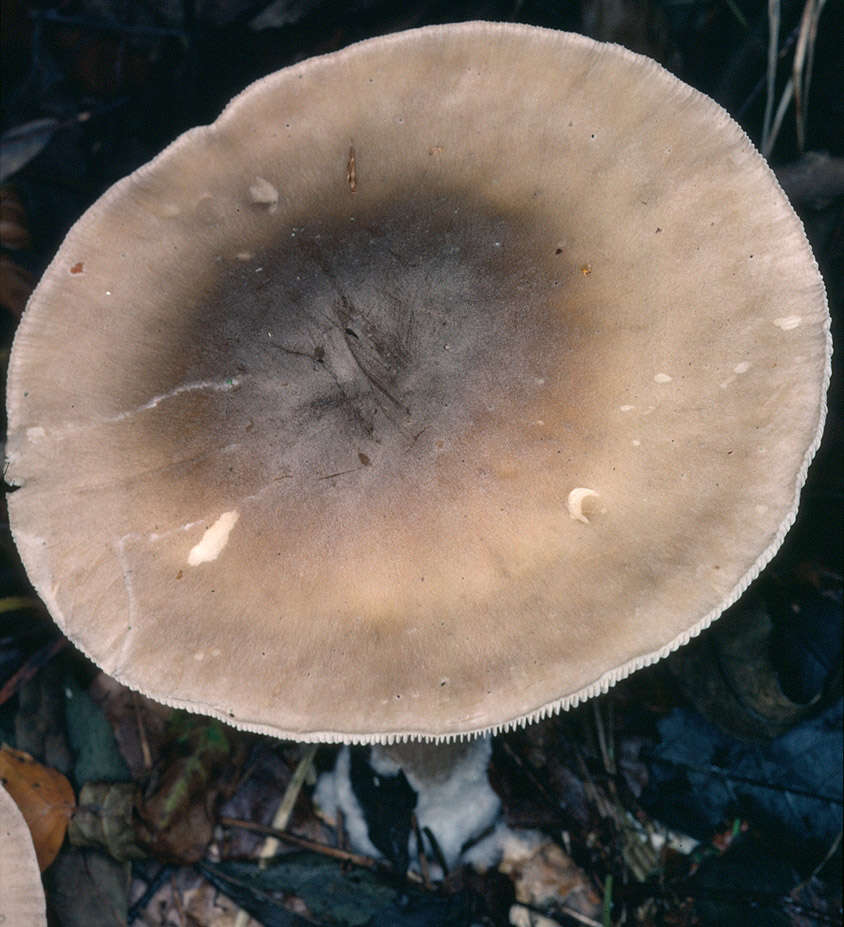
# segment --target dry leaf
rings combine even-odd
[[[0,749],[0,780],[14,800],[26,821],[31,833],[40,869],[44,871],[54,860],[64,840],[69,818],[75,807],[75,798],[73,790],[67,778],[56,770],[42,765],[27,753],[3,745]]]
[[[137,790],[136,784],[131,782],[111,783],[107,782],[89,783],[81,787],[77,810],[69,824],[68,839],[72,845],[80,847],[94,847],[105,849],[113,858],[121,861],[143,858],[147,854],[136,842],[134,828],[134,808]]]
[[[517,902],[535,907],[557,906],[562,905],[569,910],[574,910],[593,919],[600,917],[600,900],[595,893],[588,877],[560,847],[538,831],[512,830],[508,828],[502,835],[502,857],[498,869],[512,878]]]
[[[139,844],[161,859],[177,862],[194,862],[202,858],[212,837],[217,805],[222,798],[227,797],[238,769],[243,766],[245,740],[235,731],[225,727],[215,720],[192,717],[181,713],[175,713],[168,727],[170,738],[135,805],[135,833]]]
[[[5,187],[0,189],[0,245],[5,248],[13,250],[20,250],[30,247],[31,241],[26,211],[17,193],[11,188]]]
[[[0,256],[0,305],[18,317],[22,314],[33,289],[35,282],[31,274],[5,254]]]

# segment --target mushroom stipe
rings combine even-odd
[[[14,342],[8,382],[10,519],[29,576],[63,631],[108,673],[156,699],[273,735],[315,741],[447,740],[505,729],[580,702],[690,640],[736,599],[772,556],[791,523],[823,423],[831,353],[825,291],[800,223],[751,141],[722,109],[645,58],[582,37],[521,26],[469,22],[377,38],[268,76],[236,98],[213,125],[189,131],[149,164],[113,187],[74,225],[31,300]]]

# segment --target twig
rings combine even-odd
[[[147,887],[137,901],[132,904],[128,911],[127,918],[127,923],[132,924],[144,911],[154,896],[165,883],[168,879],[172,877],[174,870],[174,866],[167,864],[163,864],[154,877],[147,881]]]
[[[434,856],[445,878],[448,874],[448,867],[442,850],[432,830],[427,826],[423,828],[423,832],[428,838]]]
[[[837,835],[825,856],[812,871],[809,876],[792,889],[789,894],[792,898],[808,884],[813,878],[817,877],[822,870],[835,854],[842,841],[842,832],[840,829]]]
[[[823,860],[816,866],[811,875],[813,878],[817,876],[835,854],[842,841],[842,832],[840,829],[829,850]]]
[[[289,822],[292,812],[316,753],[318,744],[308,744],[299,762],[287,787],[272,821],[272,828],[281,831],[285,831]],[[279,844],[277,839],[270,837],[264,843],[259,853],[259,857],[264,860],[273,856],[277,853]]]
[[[592,699],[592,705],[600,750],[605,771],[610,775],[616,775],[616,770],[612,752],[611,741],[609,747],[602,719],[598,700]],[[610,730],[610,740],[612,737],[612,730]]]
[[[152,769],[152,757],[145,726],[143,722],[140,703],[140,696],[136,691],[132,690],[131,694],[142,755],[145,769],[148,771]]]
[[[283,795],[272,821],[272,829],[281,832],[285,831],[308,772],[311,767],[317,748],[317,744],[308,744],[305,749],[304,753],[297,766]],[[279,839],[274,836],[268,836],[264,841],[258,853],[261,868],[265,867],[267,860],[277,853],[279,846]],[[248,921],[250,916],[244,909],[238,911],[234,927],[244,927]]]
[[[517,766],[523,775],[528,778],[544,801],[548,804],[549,808],[553,809],[556,813],[561,814],[561,802],[549,789],[535,773],[513,749],[507,741],[502,741],[501,746],[504,751]]]
[[[345,824],[345,815],[342,809],[338,807],[336,814],[336,824],[335,828],[336,834],[338,848],[345,849],[347,845],[346,829]]]
[[[5,704],[10,698],[14,696],[19,688],[37,674],[40,669],[69,644],[67,638],[61,637],[42,648],[29,658],[26,663],[15,672],[5,683],[0,691],[0,705]]]
[[[606,794],[596,785],[586,764],[580,749],[576,748],[575,754],[579,764],[584,792],[586,796],[596,808],[602,818],[608,818],[618,825],[618,817],[615,809]]]
[[[610,796],[593,781],[579,748],[576,755],[581,770],[583,787],[587,798],[595,807],[601,817],[610,822],[621,838],[621,861],[638,882],[644,882],[657,867],[659,856],[649,841],[642,841],[642,836],[647,834],[647,828],[633,820],[620,801],[615,791],[614,780],[609,780]]]
[[[416,815],[412,811],[411,816],[411,825],[415,836],[422,880],[427,890],[430,888],[430,878],[428,861],[422,836]]]
[[[343,850],[284,831],[254,822],[228,817],[221,817],[220,824],[225,827],[238,828],[272,836],[281,842],[361,867],[376,871],[386,871],[393,872],[390,868],[377,859],[350,851]],[[412,872],[407,872],[406,879],[421,884],[421,877]]]
[[[171,880],[170,886],[173,903],[176,908],[180,923],[180,927],[185,927],[187,921],[184,906],[181,895],[181,892]]]

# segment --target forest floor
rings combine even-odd
[[[354,849],[343,816],[328,817],[313,801],[317,778],[333,769],[340,748],[279,741],[164,708],[105,677],[62,637],[26,581],[3,511],[0,530],[0,775],[10,789],[41,793],[28,812],[42,819],[37,838],[51,925],[378,925],[398,927],[449,925],[808,925],[841,923],[842,732],[841,659],[844,468],[841,377],[834,376],[827,431],[803,495],[800,515],[783,548],[743,598],[694,643],[581,707],[493,739],[486,775],[501,807],[496,819],[453,864],[446,864],[435,832],[419,827],[408,806],[381,792],[376,803],[418,851],[410,868],[388,851],[377,858]],[[33,287],[73,221],[111,184],[147,161],[182,131],[211,120],[253,78],[370,36],[438,22],[472,19],[513,20],[583,33],[646,53],[726,107],[767,155],[804,223],[830,294],[834,339],[840,336],[844,295],[844,42],[844,6],[807,0],[781,0],[777,58],[769,62],[769,5],[761,0],[593,0],[561,5],[543,0],[409,3],[357,0],[341,5],[309,0],[2,0],[2,102],[3,160],[0,272],[0,349],[4,369],[18,319]],[[798,120],[787,82],[797,72],[812,82]],[[744,644],[759,656],[737,671],[729,658]]]

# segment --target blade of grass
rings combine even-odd
[[[797,133],[798,147],[801,153],[804,149],[805,137],[805,116],[804,105],[806,101],[803,83],[804,69],[812,24],[816,5],[815,0],[806,0],[801,18],[799,34],[792,63],[792,78],[794,89],[796,131]]]
[[[808,115],[809,90],[813,73],[815,44],[817,38],[818,22],[827,0],[807,0],[806,8],[810,8],[810,14],[808,18],[806,46],[806,60],[802,88],[795,80],[795,98],[798,109],[797,128],[798,147],[802,153],[805,149],[806,122]],[[795,52],[795,72],[796,68],[797,51]],[[806,10],[804,9],[804,21],[806,18]],[[803,29],[803,25],[801,21],[801,34]]]
[[[762,148],[762,154],[768,160],[772,151],[782,125],[783,119],[794,94],[794,85],[793,78],[790,77],[783,91],[766,144]]]
[[[8,613],[12,611],[39,608],[41,607],[41,601],[33,597],[23,596],[9,596],[4,598],[0,599],[0,614]]]
[[[769,39],[768,52],[766,101],[763,121],[761,147],[763,154],[769,147],[768,142],[770,134],[774,103],[778,54],[778,48],[780,24],[780,0],[768,0]]]
[[[612,898],[613,882],[613,878],[612,874],[608,874],[605,879],[603,900],[602,923],[603,927],[611,927]]]
[[[749,23],[735,0],[725,0],[727,7],[736,19],[746,31],[749,27]]]

